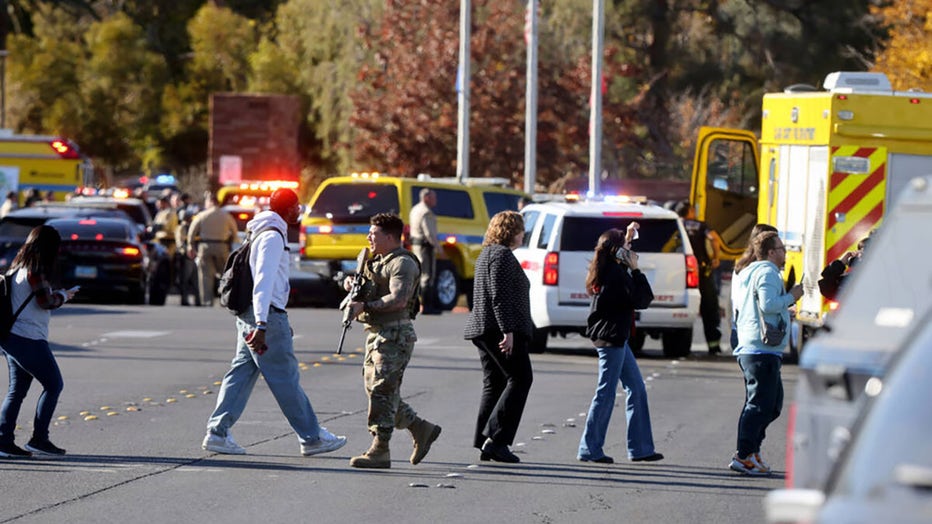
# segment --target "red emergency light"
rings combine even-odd
[[[75,148],[65,141],[60,139],[56,139],[49,143],[50,147],[62,158],[71,159],[78,159],[80,157]]]

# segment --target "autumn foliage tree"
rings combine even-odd
[[[883,49],[877,56],[872,70],[886,73],[895,89],[920,88],[927,91],[932,90],[932,49],[929,44],[932,39],[932,0],[911,0],[890,3],[882,7],[875,7],[873,11],[886,25],[889,37]]]

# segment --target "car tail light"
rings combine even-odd
[[[545,255],[543,273],[543,285],[556,286],[559,280],[559,252],[549,252]]]
[[[797,412],[797,406],[794,401],[790,406],[788,414],[785,456],[785,487],[792,488],[794,484],[793,475],[794,447],[794,442],[795,424]]]
[[[699,268],[697,260],[694,255],[686,255],[685,259],[686,265],[686,282],[687,288],[699,288]]]
[[[118,254],[135,257],[140,255],[140,249],[130,246],[125,247],[117,249]]]

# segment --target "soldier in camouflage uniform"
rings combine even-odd
[[[366,391],[369,398],[368,429],[374,438],[371,446],[364,454],[351,458],[350,465],[359,468],[390,468],[389,442],[394,429],[408,429],[412,435],[414,448],[409,462],[419,464],[441,432],[441,427],[418,417],[414,409],[401,399],[400,390],[404,372],[411,357],[416,337],[412,320],[418,308],[419,263],[412,253],[400,246],[404,224],[397,215],[384,213],[373,216],[367,239],[373,256],[365,265],[361,276],[366,282],[360,297],[349,304],[351,315],[365,324],[367,333],[363,372]],[[348,279],[345,283],[348,291],[351,283]]]

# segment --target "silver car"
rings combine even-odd
[[[929,400],[932,396],[932,314],[926,314],[892,363],[884,379],[873,378],[868,381],[865,392],[869,401],[852,430],[854,437],[839,460],[823,491],[807,489],[776,490],[767,496],[766,507],[769,522],[872,523],[876,522],[917,523],[932,523],[932,411],[929,407]]]

